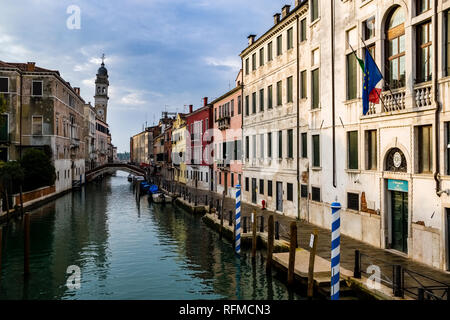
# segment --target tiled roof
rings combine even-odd
[[[28,69],[28,64],[26,63],[12,63],[8,62],[0,61],[0,67],[9,68],[16,68],[22,71],[25,71],[25,73]],[[54,72],[58,74],[60,76],[59,71],[46,69],[36,66],[34,68],[34,72]]]

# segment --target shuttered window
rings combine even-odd
[[[269,180],[268,183],[268,196],[271,197],[273,196],[273,185],[271,180]]]
[[[418,159],[419,161],[418,165],[419,173],[428,173],[432,172],[432,128],[431,124],[426,126],[422,126],[418,127],[418,149],[419,155]]]
[[[348,139],[348,168],[351,169],[358,169],[358,132],[356,131],[352,131],[347,133]]]
[[[32,134],[35,135],[41,135],[43,134],[42,129],[43,121],[43,117],[41,116],[33,116],[32,119]]]
[[[287,183],[287,200],[289,201],[293,201],[293,184],[291,183]]]

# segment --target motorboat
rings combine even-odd
[[[164,194],[165,193],[155,193],[151,195],[152,198],[154,203],[168,203],[172,202],[173,198],[169,196]]]

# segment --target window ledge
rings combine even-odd
[[[316,171],[321,171],[322,169],[322,167],[312,167],[311,170]]]
[[[320,15],[318,18],[311,22],[310,21],[309,27],[311,28],[317,24],[318,24],[321,19]]]
[[[346,173],[355,174],[360,174],[361,172],[361,170],[359,169],[345,169]]]
[[[348,105],[360,102],[363,100],[360,98],[352,98],[354,99],[349,99],[344,101],[343,103],[346,105]]]
[[[317,108],[312,109],[311,107],[310,112],[317,112],[321,111],[321,107],[317,107],[319,108]]]

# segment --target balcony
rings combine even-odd
[[[216,164],[218,169],[224,171],[229,171],[230,169],[230,163],[223,159],[218,159],[220,160],[216,160]]]
[[[433,99],[432,84],[429,82],[427,82],[422,84],[416,85],[414,87],[415,102],[415,106],[418,108],[431,107],[433,103]]]
[[[417,111],[421,109],[433,107],[434,102],[433,99],[433,87],[431,82],[424,82],[426,83],[421,83],[414,86],[412,95],[407,97],[407,92],[405,88],[395,89],[388,91],[382,91],[380,104],[369,103],[369,111],[367,115],[383,115],[383,113],[388,113],[402,111],[407,109],[407,107],[413,111]]]
[[[218,126],[219,130],[226,130],[230,128],[230,123],[231,119],[230,116],[226,116],[219,119],[218,120]]]
[[[77,138],[71,138],[70,141],[70,147],[71,149],[75,148],[79,148],[80,144],[80,140]]]
[[[389,112],[403,110],[405,109],[405,101],[406,93],[405,88],[400,88],[402,89],[397,89],[390,91],[384,91],[381,96],[382,98],[383,112]]]

